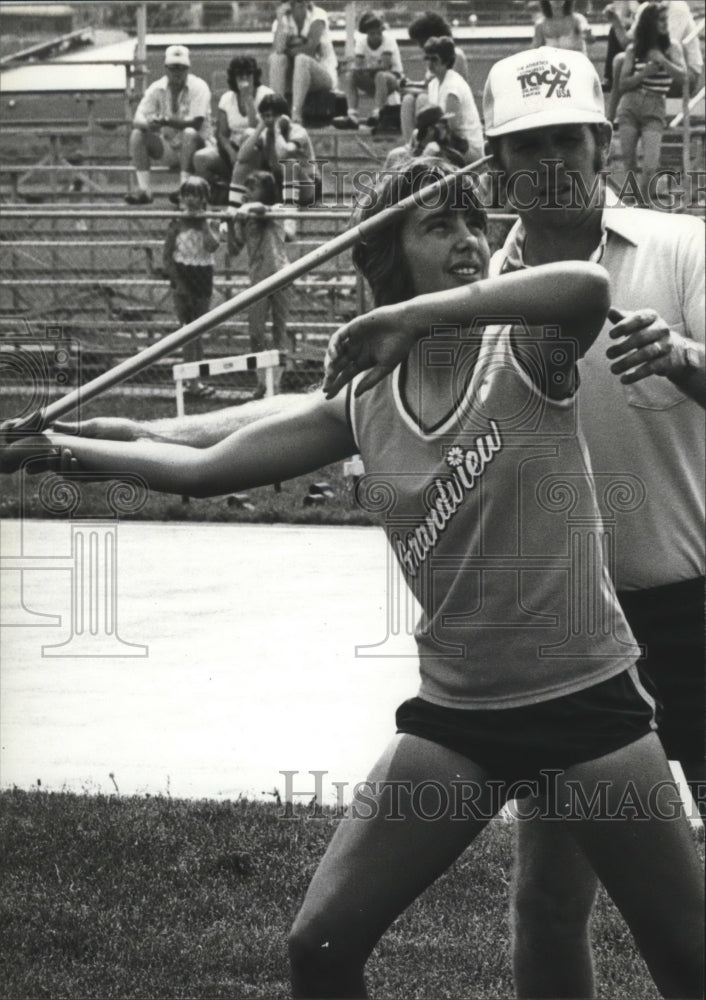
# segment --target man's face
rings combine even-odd
[[[167,65],[165,69],[166,74],[171,85],[181,87],[185,84],[189,69],[187,66],[177,65]]]
[[[476,282],[486,276],[489,262],[489,248],[484,232],[474,223],[478,221],[470,214],[460,209],[454,210],[446,208],[437,209],[418,207],[410,210],[406,215],[401,234],[402,251],[411,275],[414,295],[448,290]]]
[[[499,139],[499,157],[506,176],[508,199],[522,215],[552,209],[552,221],[575,219],[591,206],[580,194],[584,191],[598,191],[597,181],[603,162],[603,149],[591,128],[585,124],[569,124],[544,127],[512,133]],[[601,136],[608,142],[610,133],[608,128]]]
[[[367,36],[367,41],[369,48],[374,49],[379,48],[383,41],[383,29],[380,27],[376,27],[366,32]]]

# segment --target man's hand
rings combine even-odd
[[[663,376],[678,381],[690,368],[686,352],[695,343],[670,329],[666,322],[652,308],[629,313],[624,313],[612,307],[608,314],[609,320],[616,324],[609,332],[610,337],[620,341],[606,351],[608,359],[618,359],[611,366],[611,371],[618,376],[623,384],[632,384],[653,375]]]
[[[383,306],[353,320],[334,333],[328,345],[325,361],[325,376],[323,390],[328,399],[332,398],[360,372],[370,369],[355,390],[357,397],[372,388],[390,373],[409,353],[417,338],[414,331],[402,320],[403,311],[401,306]]]

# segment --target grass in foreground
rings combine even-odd
[[[286,956],[286,935],[307,885],[331,835],[334,823],[331,814],[311,820],[304,811],[287,821],[276,804],[248,801],[220,802],[19,791],[0,792],[0,955],[0,995],[6,998],[277,998],[289,996]],[[497,819],[446,875],[399,918],[380,943],[367,967],[370,993],[379,998],[500,998],[513,996],[508,957],[507,886],[511,861],[512,826]],[[646,999],[658,996],[622,921],[606,896],[601,894],[593,924],[600,997]]]

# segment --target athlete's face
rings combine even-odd
[[[402,250],[412,278],[414,295],[442,291],[473,283],[487,275],[490,253],[486,237],[473,213],[458,209],[454,210],[444,207],[437,209],[418,207],[407,212],[401,235]]]

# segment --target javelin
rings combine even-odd
[[[62,397],[13,423],[7,430],[15,437],[21,432],[40,433],[57,419],[148,367],[157,360],[228,318],[291,283],[298,277],[342,252],[386,225],[399,214],[417,206],[426,206],[461,175],[470,173],[487,163],[492,157],[485,156],[472,163],[443,177],[377,214],[340,234],[280,270],[194,320]]]

